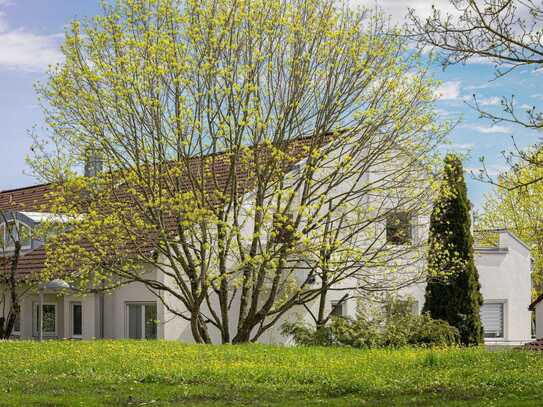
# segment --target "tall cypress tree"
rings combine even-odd
[[[473,250],[473,238],[471,232],[470,205],[467,196],[467,191],[463,173],[463,167],[459,158],[450,153],[445,159],[445,163],[442,182],[440,186],[439,195],[435,201],[430,223],[427,284],[425,298],[424,312],[428,312],[432,318],[444,320],[459,329],[462,345],[476,345],[483,342],[483,333],[480,317],[480,307],[482,303],[478,272],[475,266]]]

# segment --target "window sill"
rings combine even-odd
[[[398,244],[387,242],[386,245],[387,247],[392,248],[408,248],[415,247],[415,246],[414,242],[411,242],[403,244]]]

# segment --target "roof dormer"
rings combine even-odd
[[[18,212],[4,212],[2,217],[0,217],[0,251],[5,252],[9,252],[15,250],[15,244],[18,240],[21,245],[21,250],[28,250],[32,249],[33,245],[32,231],[36,223],[31,219],[22,213]]]

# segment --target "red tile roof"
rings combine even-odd
[[[47,194],[53,191],[53,184],[42,184],[38,185],[3,191],[0,192],[0,210],[33,211],[39,212],[43,210],[43,206],[47,204],[48,200]],[[201,166],[205,168],[205,174],[203,185],[204,190],[209,192],[218,191],[223,191],[229,187],[230,161],[228,155],[223,153],[217,153],[201,158],[196,158],[189,162],[189,173],[197,174]],[[18,271],[22,276],[26,276],[38,273],[44,269],[46,258],[45,247],[41,247],[22,254],[19,260]],[[293,161],[281,163],[290,167],[295,162],[304,158],[304,147],[329,141],[334,134],[330,133],[320,140],[315,137],[300,138],[289,141],[286,149]],[[241,192],[250,188],[253,171],[241,165],[236,169],[237,175],[237,186]],[[264,147],[261,154],[255,154],[254,160],[271,159],[268,150]],[[180,183],[180,189],[188,191],[192,188],[190,181],[185,176]],[[166,220],[167,227],[176,230],[176,220],[174,216],[169,216]],[[131,199],[121,191],[117,197]],[[0,266],[0,273],[4,270],[10,270]],[[205,160],[203,166],[201,160]]]
[[[43,246],[21,254],[18,261],[17,274],[20,278],[26,278],[34,276],[40,273],[44,269],[46,258],[46,252],[44,246]],[[11,257],[6,257],[0,260],[0,274],[5,274],[9,273],[11,265]]]
[[[51,184],[41,184],[22,188],[3,191],[0,192],[0,210],[36,211],[39,211],[41,205],[47,202],[47,193],[51,192]]]

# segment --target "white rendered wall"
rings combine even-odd
[[[111,292],[104,294],[104,339],[120,339],[128,337],[127,326],[127,304],[131,302],[144,303],[148,302],[157,304],[157,317],[160,322],[157,328],[157,337],[160,339],[164,337],[163,310],[159,299],[148,289],[141,283],[131,283],[120,287]],[[150,279],[154,273],[146,276]]]
[[[475,250],[475,261],[478,272],[482,295],[485,302],[504,302],[504,338],[486,339],[484,343],[493,344],[512,344],[523,343],[531,339],[531,313],[528,309],[531,299],[531,257],[528,248],[507,231],[500,232],[499,249]],[[408,288],[402,291],[402,295],[409,295],[415,298],[419,304],[419,313],[424,303],[425,282]]]
[[[509,250],[504,254],[493,254],[485,252],[476,252],[476,262],[480,277],[482,295],[485,302],[504,301],[504,340],[497,339],[487,340],[488,343],[498,342],[515,344],[517,342],[524,342],[531,339],[531,313],[528,309],[531,301],[531,259],[529,250],[519,241],[507,232],[501,232],[499,246]]]
[[[97,321],[99,318],[96,307],[96,303],[98,299],[98,296],[94,294],[90,294],[85,296],[78,296],[72,295],[63,297],[63,310],[64,326],[62,338],[72,338],[73,327],[72,326],[72,303],[80,303],[82,307],[82,334],[81,339],[86,340],[95,339],[99,337],[99,332],[97,329]]]

